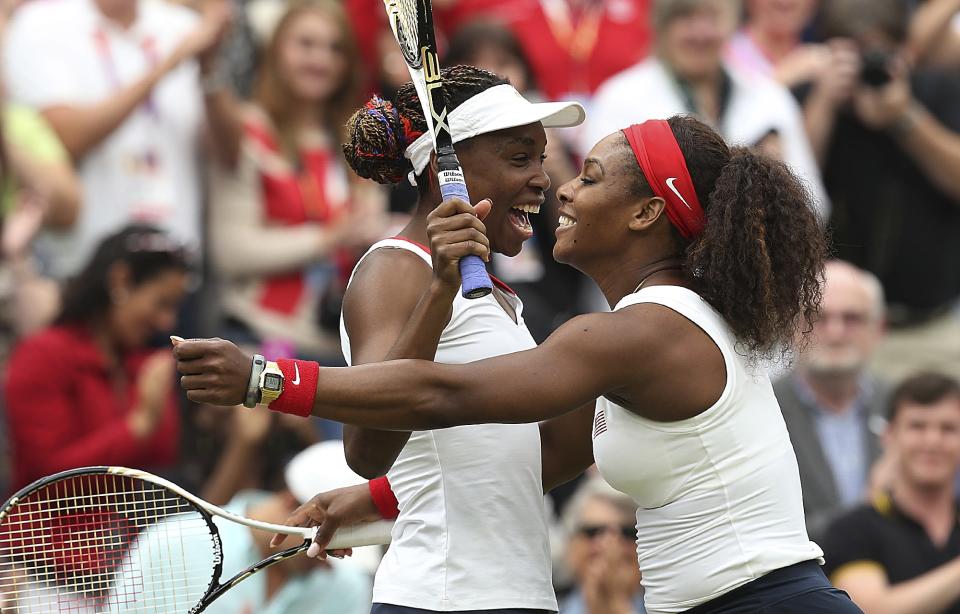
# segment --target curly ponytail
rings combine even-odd
[[[752,353],[767,357],[792,347],[797,330],[809,331],[819,308],[824,262],[828,254],[827,240],[814,212],[810,196],[801,183],[784,164],[756,154],[745,148],[728,148],[719,135],[696,119],[681,116],[669,119],[669,123],[687,162],[698,196],[704,207],[707,223],[703,234],[685,247],[685,269],[689,271],[695,290],[723,316],[745,347]]]
[[[344,155],[351,168],[360,176],[385,184],[400,182],[413,168],[409,160],[404,157],[404,152],[409,145],[428,129],[416,90],[412,82],[407,82],[399,88],[393,101],[385,100],[375,96],[351,116],[346,125],[346,142],[342,146]],[[473,96],[492,87],[508,82],[504,79],[484,70],[471,66],[462,65],[444,68],[441,72],[448,98],[448,109],[452,110]]]

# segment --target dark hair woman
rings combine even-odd
[[[796,458],[762,361],[791,343],[798,329],[807,330],[818,306],[826,244],[806,191],[786,167],[739,148],[731,150],[711,128],[689,117],[637,124],[603,138],[590,152],[578,177],[560,188],[561,218],[554,254],[558,260],[575,266],[597,282],[614,311],[575,317],[538,348],[459,366],[412,360],[326,371],[299,360],[279,365],[282,371],[305,373],[310,395],[292,387],[270,405],[275,410],[304,412],[374,428],[443,428],[460,424],[529,422],[555,417],[598,398],[591,434],[594,457],[605,479],[637,501],[638,554],[648,612],[722,612],[773,607],[779,612],[859,612],[846,596],[831,587],[816,564],[823,552],[807,538]],[[193,341],[175,349],[187,394],[197,400],[230,404],[242,398],[250,362],[236,347],[221,341]],[[571,439],[567,452],[575,454],[582,440]],[[477,232],[466,231],[463,241],[478,241]],[[223,364],[232,364],[236,372],[225,378]]]
[[[55,323],[18,343],[10,359],[4,394],[13,462],[13,487],[20,487],[35,479],[61,470],[87,465],[120,465],[158,469],[173,465],[177,457],[180,424],[173,377],[173,363],[167,354],[150,349],[149,342],[158,334],[172,329],[188,282],[188,255],[165,233],[152,227],[137,225],[121,230],[103,241],[84,270],[66,286],[61,313]]]
[[[374,592],[375,612],[444,611],[550,612],[556,610],[542,494],[558,478],[549,468],[570,457],[562,449],[542,453],[538,425],[479,425],[462,429],[392,433],[347,427],[344,432],[346,456],[354,470],[368,477],[388,475],[399,509],[393,544],[378,570]],[[441,203],[433,145],[415,87],[410,82],[400,87],[391,102],[375,96],[349,119],[343,153],[356,174],[388,185],[414,180],[419,199],[409,224],[397,236],[375,243],[356,266],[344,298],[341,331],[344,356],[351,365],[393,358],[420,358],[459,363],[535,347],[523,319],[522,302],[501,283],[487,298],[468,300],[458,296],[459,280],[439,281],[431,269],[457,255],[438,236],[457,242],[461,239],[445,230],[447,219],[431,214]],[[528,214],[537,212],[551,183],[543,168],[547,126],[570,126],[581,122],[584,114],[580,105],[565,103],[531,104],[501,77],[469,65],[444,69],[451,132],[471,195],[487,199],[480,207],[484,221],[467,212],[453,222],[482,230],[479,244],[510,257],[517,254],[532,232]],[[490,499],[496,493],[503,495],[485,505],[484,518],[474,518],[476,497]],[[446,541],[446,548],[436,548],[437,539]],[[368,504],[372,493],[364,492]]]

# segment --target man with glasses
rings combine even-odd
[[[862,502],[865,497],[870,468],[880,453],[878,435],[882,430],[882,404],[885,387],[869,373],[866,367],[884,332],[884,298],[881,285],[875,276],[843,261],[831,261],[826,266],[820,319],[815,326],[810,344],[798,358],[796,368],[773,386],[796,452],[800,472],[807,526],[811,539],[817,542],[830,522],[840,513]]]
[[[560,605],[560,614],[644,614],[643,593],[636,561],[636,504],[628,497],[610,487],[599,478],[585,480],[564,511],[563,520],[569,536],[566,551],[566,560],[574,579],[574,589]]]

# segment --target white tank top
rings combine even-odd
[[[556,611],[545,509],[542,492],[540,436],[538,424],[487,424],[414,432],[387,475],[399,504],[400,513],[392,533],[392,543],[377,571],[372,601],[439,611],[523,608]],[[470,301],[457,294],[450,321],[442,333],[435,362],[460,364],[532,348],[536,345],[522,320],[522,304],[512,293],[508,297],[516,312],[517,324],[510,318],[492,295]],[[403,239],[387,239],[374,244],[364,257],[380,247],[410,250],[432,267],[429,252]],[[351,362],[350,342],[341,316],[341,344],[347,363]]]
[[[678,286],[654,286],[624,297],[613,309],[617,310],[640,303],[657,303],[678,312],[705,331],[721,350],[727,373],[725,388],[716,404],[694,418],[668,423],[645,419],[604,398],[598,400],[594,424],[594,454],[599,471],[612,486],[632,497],[637,505],[637,550],[647,610],[650,614],[683,612],[779,568],[823,556],[820,548],[808,538],[804,520],[799,473],[795,454],[768,377],[757,369],[750,369],[746,357],[736,351],[735,337],[721,316],[696,293]]]

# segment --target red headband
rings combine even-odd
[[[699,236],[703,231],[706,221],[705,215],[698,198],[683,155],[667,121],[663,120],[649,120],[641,124],[635,124],[623,130],[645,177],[655,195],[665,200],[667,217],[685,239],[692,240]]]

